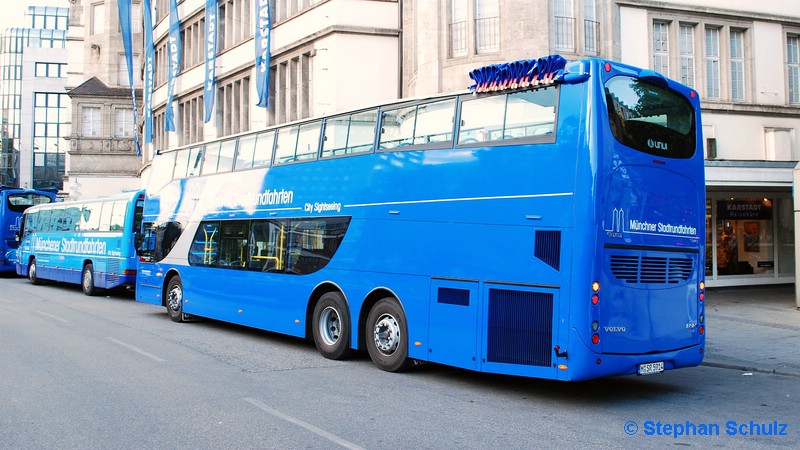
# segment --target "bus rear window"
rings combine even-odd
[[[37,205],[50,203],[51,199],[47,195],[31,193],[22,193],[18,194],[10,194],[7,199],[9,211],[18,212],[24,212],[29,207]]]
[[[605,90],[610,126],[615,138],[622,144],[643,152],[667,158],[689,158],[694,156],[696,143],[695,116],[694,109],[686,98],[671,89],[626,76],[618,76],[606,81]]]

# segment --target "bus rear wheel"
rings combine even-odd
[[[373,363],[382,370],[392,372],[398,372],[407,369],[411,362],[408,357],[408,336],[406,319],[403,311],[396,299],[390,297],[379,300],[372,308],[369,313],[365,329],[365,336],[368,352]]]
[[[97,290],[95,286],[94,281],[93,264],[89,263],[84,266],[82,274],[82,290],[85,295],[90,296],[94,296]]]
[[[170,279],[168,284],[166,300],[166,305],[168,314],[171,320],[175,322],[184,322],[184,317],[182,309],[183,299],[183,292],[181,280],[179,276],[175,276]]]
[[[32,285],[40,285],[42,281],[38,279],[37,274],[36,261],[34,257],[30,262],[28,268],[28,278]]]
[[[312,331],[315,344],[319,352],[326,358],[336,360],[346,359],[352,352],[350,348],[351,326],[349,311],[342,295],[338,292],[328,292],[322,296],[315,306],[312,321]]]

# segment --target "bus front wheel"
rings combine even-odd
[[[368,316],[365,331],[365,336],[368,352],[373,363],[382,370],[392,372],[398,372],[406,369],[411,364],[408,355],[408,336],[406,319],[403,311],[396,299],[390,297],[379,300],[372,308]]]
[[[312,331],[315,344],[319,352],[328,359],[339,360],[346,359],[351,353],[350,344],[350,332],[351,328],[350,317],[346,302],[341,294],[337,292],[328,292],[322,296],[315,306],[312,321]]]
[[[41,281],[38,279],[37,274],[36,262],[35,258],[31,259],[28,268],[28,278],[32,285],[37,285],[41,284]]]
[[[89,296],[93,296],[96,292],[96,288],[94,282],[93,264],[89,263],[84,266],[82,274],[82,290],[85,295]]]
[[[176,276],[171,278],[168,284],[167,292],[166,305],[168,314],[171,320],[175,322],[184,322],[184,317],[182,309],[183,299],[183,291],[180,277]]]

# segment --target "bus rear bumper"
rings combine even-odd
[[[608,376],[623,375],[638,375],[641,364],[662,363],[664,371],[680,368],[698,366],[702,362],[705,350],[705,340],[703,339],[699,344],[675,350],[642,354],[606,354],[593,352],[580,338],[573,329],[571,335],[572,344],[568,350],[568,358],[558,358],[558,364],[567,366],[566,370],[560,371],[559,379],[578,381]]]

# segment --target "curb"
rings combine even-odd
[[[738,370],[750,372],[756,372],[760,373],[781,375],[785,376],[800,377],[800,372],[785,371],[778,369],[769,369],[753,367],[742,365],[715,362],[711,361],[703,361],[700,366],[714,367],[718,368]]]

